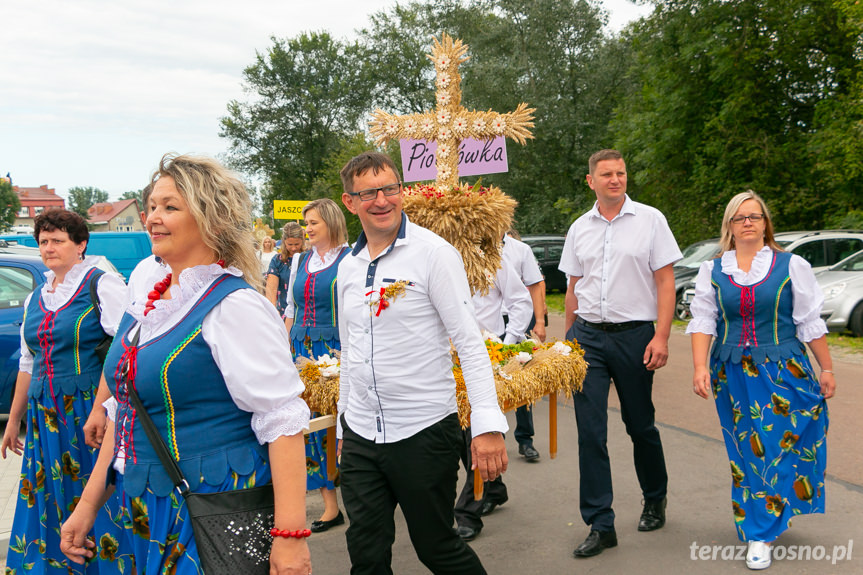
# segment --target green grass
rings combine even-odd
[[[557,312],[561,314],[565,313],[564,293],[560,292],[546,293],[546,303],[549,313]]]

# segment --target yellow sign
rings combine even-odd
[[[309,203],[309,201],[287,200],[274,200],[274,206],[273,215],[274,219],[287,220],[299,220],[303,219],[302,212],[303,207]]]

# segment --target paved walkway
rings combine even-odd
[[[588,534],[578,512],[578,479],[577,436],[571,402],[559,403],[559,455],[554,461],[548,457],[548,402],[539,403],[535,410],[536,446],[544,456],[538,464],[529,464],[518,456],[515,441],[508,437],[510,468],[505,476],[510,501],[485,520],[485,528],[472,545],[490,574],[626,573],[635,571],[648,575],[687,573],[721,574],[748,573],[743,561],[730,559],[739,543],[735,534],[731,512],[728,465],[713,404],[691,395],[691,362],[688,352],[688,337],[673,334],[670,365],[658,372],[655,385],[657,415],[669,469],[668,524],[654,533],[640,533],[635,529],[641,508],[641,498],[632,464],[631,445],[615,406],[609,412],[609,447],[613,470],[619,546],[593,558],[575,560],[570,551]],[[836,361],[839,395],[831,403],[831,426],[827,488],[827,514],[800,517],[778,541],[787,559],[774,561],[770,574],[862,574],[863,570],[863,480],[856,422],[863,408],[863,394],[855,388],[863,369],[859,364]],[[314,575],[342,575],[350,571],[343,526],[310,538]],[[15,505],[20,458],[13,457],[0,463],[0,536],[8,537]],[[397,535],[393,550],[393,570],[400,575],[429,573],[417,560],[401,515],[397,512]],[[309,521],[318,518],[324,507],[316,491],[307,497]],[[551,318],[550,336],[562,336],[561,318]],[[5,557],[7,542],[2,540],[0,556]],[[514,417],[509,413],[510,426],[514,429]],[[805,559],[788,559],[792,553]]]

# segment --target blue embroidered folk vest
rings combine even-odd
[[[204,317],[227,295],[237,290],[251,288],[243,279],[225,273],[214,281],[182,319],[165,333],[139,345],[136,352],[131,347],[129,332],[137,323],[128,313],[124,316],[106,361],[105,376],[118,401],[115,441],[122,440],[125,447],[124,487],[129,496],[139,497],[148,485],[157,496],[168,496],[174,487],[151,445],[128,399],[122,374],[129,353],[136,354],[134,385],[143,403],[194,492],[202,480],[211,485],[220,485],[231,470],[246,475],[254,470],[256,453],[267,459],[267,447],[259,445],[251,426],[252,414],[237,407],[229,393],[223,377],[201,332]]]
[[[723,361],[739,363],[744,352],[751,355],[756,364],[769,360],[776,361],[790,357],[803,351],[803,346],[796,336],[796,328],[792,318],[793,304],[792,286],[789,270],[790,253],[784,252],[774,252],[770,268],[765,278],[752,286],[741,286],[721,270],[721,258],[715,258],[711,281],[715,291],[720,318],[712,353]]]
[[[292,295],[294,306],[294,320],[290,334],[291,339],[303,341],[307,336],[313,341],[327,341],[339,338],[337,319],[337,274],[339,264],[351,248],[344,247],[334,262],[326,268],[315,272],[308,272],[308,262],[312,252],[307,252],[300,255],[297,272],[293,286]]]
[[[63,395],[72,395],[78,390],[93,390],[98,386],[102,365],[95,352],[97,346],[105,335],[93,307],[89,291],[89,281],[96,281],[104,272],[92,267],[84,276],[70,300],[55,312],[47,310],[41,296],[41,287],[32,296],[25,312],[23,333],[25,342],[34,359],[31,383],[28,392],[29,398],[40,398],[45,392],[55,399]]]

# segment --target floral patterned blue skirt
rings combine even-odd
[[[328,459],[326,454],[327,442],[327,433],[325,429],[315,432],[309,433],[306,437],[306,446],[307,490],[311,491],[325,487],[329,490],[335,489],[340,482],[338,467],[334,477],[327,477],[327,463]],[[340,343],[337,339],[326,341],[320,340],[314,341],[307,337],[305,341],[294,339],[292,343],[294,358],[301,356],[316,359],[326,354],[331,354],[332,350],[340,350]],[[311,417],[317,417],[319,413],[313,412]]]
[[[30,398],[27,410],[27,433],[24,448],[19,492],[6,563],[6,575],[35,574],[108,574],[131,573],[130,551],[124,542],[119,501],[114,495],[99,513],[91,535],[97,544],[95,557],[82,566],[71,562],[60,552],[60,526],[74,510],[99,453],[85,445],[82,428],[92,408],[95,391],[78,391],[73,395],[60,395],[56,406],[47,386],[40,398]]]
[[[768,361],[756,366],[748,354],[744,354],[741,363],[722,362],[715,358],[711,360],[712,388],[730,462],[732,481],[732,508],[739,538],[744,541],[773,541],[788,528],[790,520],[794,515],[825,512],[825,497],[826,437],[828,426],[827,402],[820,393],[820,386],[805,352],[777,362]]]
[[[123,490],[123,475],[117,474],[116,479],[117,492],[122,504],[126,543],[132,550],[138,575],[204,575],[199,559],[193,532],[184,499],[176,490],[167,496],[156,496],[149,487],[140,497],[129,497]],[[270,465],[258,456],[254,471],[247,475],[241,475],[232,470],[227,474],[223,483],[217,486],[210,485],[203,481],[193,490],[197,493],[209,493],[251,488],[272,482]]]

